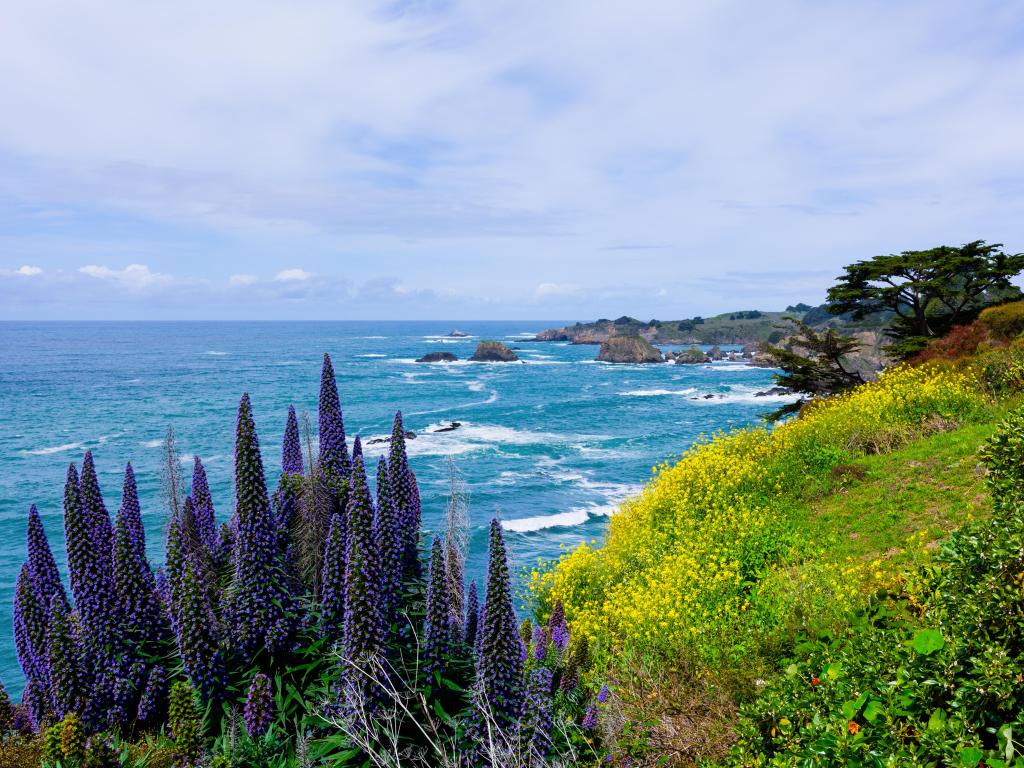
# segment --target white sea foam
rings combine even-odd
[[[80,443],[69,443],[60,445],[30,450],[20,451],[24,455],[49,455],[74,450],[80,450],[85,447]]]
[[[369,336],[357,337],[361,339],[375,340],[379,340],[386,339],[386,336],[374,335]]]
[[[388,355],[381,353],[366,353],[358,355],[358,357],[367,358],[384,358]]]
[[[486,390],[486,385],[484,381],[480,380],[474,380],[467,383],[468,389],[473,392],[482,392]]]
[[[225,356],[229,354],[228,352],[224,351],[208,350],[205,354],[213,356]]]
[[[148,448],[156,448],[161,447],[164,443],[164,439],[155,439],[142,442],[143,447]]]
[[[573,527],[587,522],[590,516],[586,509],[576,508],[568,511],[550,515],[538,516],[501,521],[502,528],[508,531],[520,533],[527,533],[555,527]]]
[[[704,404],[713,405],[742,403],[759,404],[793,402],[800,396],[795,394],[775,395],[757,395],[757,393],[767,390],[772,385],[766,385],[762,387],[734,387],[726,392],[708,393],[715,395],[711,399],[703,396],[687,401],[696,404]]]
[[[677,390],[673,390],[661,388],[634,390],[617,393],[624,396],[637,397],[672,396],[683,396],[695,393],[697,390],[693,387]]]
[[[517,446],[559,442],[563,440],[561,436],[548,433],[514,429],[498,425],[478,424],[462,421],[460,427],[449,431],[437,431],[448,425],[443,422],[434,423],[421,430],[416,430],[417,437],[406,442],[407,452],[412,456],[430,456],[461,455],[473,452],[492,450],[501,446]],[[368,440],[386,436],[373,436],[364,442],[364,451],[369,454],[378,455],[385,452],[388,446],[386,442],[370,444]]]

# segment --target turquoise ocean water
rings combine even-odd
[[[700,434],[752,423],[779,401],[754,395],[771,385],[771,371],[743,366],[610,365],[594,362],[597,347],[521,341],[542,329],[565,324],[557,321],[515,322],[105,323],[0,323],[0,677],[16,696],[23,680],[14,653],[11,607],[15,577],[25,557],[24,528],[29,504],[37,504],[60,566],[65,567],[61,511],[63,481],[69,461],[80,465],[84,450],[92,449],[109,513],[116,514],[125,461],[135,466],[151,558],[162,562],[165,515],[160,498],[160,447],[168,425],[174,427],[186,477],[190,477],[193,453],[204,459],[219,519],[231,515],[233,430],[238,398],[246,390],[252,398],[268,479],[275,486],[280,464],[280,440],[289,403],[308,412],[315,426],[321,358],[326,350],[334,361],[349,443],[358,432],[365,441],[388,434],[394,410],[403,410],[406,428],[418,435],[408,442],[410,464],[420,481],[426,534],[440,528],[448,485],[447,457],[453,457],[469,492],[472,530],[469,575],[483,574],[488,520],[498,514],[505,523],[513,565],[522,568],[601,534],[620,500],[639,491],[656,463],[687,448]],[[414,358],[441,349],[467,359],[480,339],[496,339],[517,347],[524,363],[419,365]],[[451,432],[431,432],[454,420],[463,425]],[[455,326],[471,336],[464,339],[445,338]],[[383,443],[365,447],[374,458],[386,447]]]

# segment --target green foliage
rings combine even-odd
[[[196,692],[188,682],[178,681],[171,687],[168,721],[175,748],[177,763],[181,768],[193,768],[198,765],[204,751],[204,740],[202,718],[196,699]]]
[[[1021,448],[1024,443],[1024,410],[1010,416],[982,450],[996,504],[993,519],[967,525],[951,537],[935,564],[908,572],[897,590],[878,593],[867,608],[856,614],[846,632],[805,637],[785,667],[785,673],[767,685],[756,700],[743,708],[738,741],[729,763],[743,766],[890,765],[1023,766],[1024,754],[1019,738],[1024,710],[1024,628],[1024,483]]]
[[[851,264],[828,293],[829,310],[835,314],[851,313],[855,319],[882,311],[894,311],[897,319],[887,333],[895,340],[889,349],[890,354],[905,359],[919,353],[931,339],[943,336],[955,326],[970,323],[985,306],[1020,296],[1020,291],[1010,284],[1010,278],[1024,270],[1024,254],[1007,255],[1001,251],[1001,244],[988,245],[979,240],[958,247],[942,246],[925,250],[878,256]]]
[[[1024,331],[1024,300],[986,308],[980,315],[978,320],[980,325],[987,330],[990,336],[997,341],[1011,341],[1019,337]]]

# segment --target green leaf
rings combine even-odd
[[[938,650],[942,649],[945,645],[945,640],[940,632],[934,629],[924,629],[919,631],[913,636],[912,645],[915,651],[921,655],[928,655]]]
[[[832,680],[838,679],[841,675],[843,670],[842,663],[837,661],[829,665],[825,672],[825,676]]]
[[[928,726],[928,730],[933,731],[939,731],[943,729],[947,720],[947,715],[943,709],[935,709],[932,713],[929,719]]]
[[[1013,759],[1015,751],[1013,741],[1013,727],[1009,724],[1005,724],[998,729],[997,734],[999,741],[1003,747],[1005,759],[1008,761]]]
[[[863,713],[866,720],[873,723],[884,711],[884,706],[882,702],[874,699],[867,703]]]
[[[983,756],[982,750],[976,747],[969,747],[961,750],[960,755],[961,764],[967,768],[976,768],[980,762]]]

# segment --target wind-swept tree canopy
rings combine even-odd
[[[942,246],[925,250],[878,256],[849,265],[828,293],[828,309],[834,314],[851,313],[856,320],[880,311],[895,311],[896,319],[888,333],[895,341],[888,350],[893,356],[906,358],[921,350],[931,339],[945,335],[952,327],[971,322],[984,307],[1022,295],[1009,281],[1024,269],[1024,254],[1005,254],[1001,244],[987,244],[981,239],[958,247]]]

